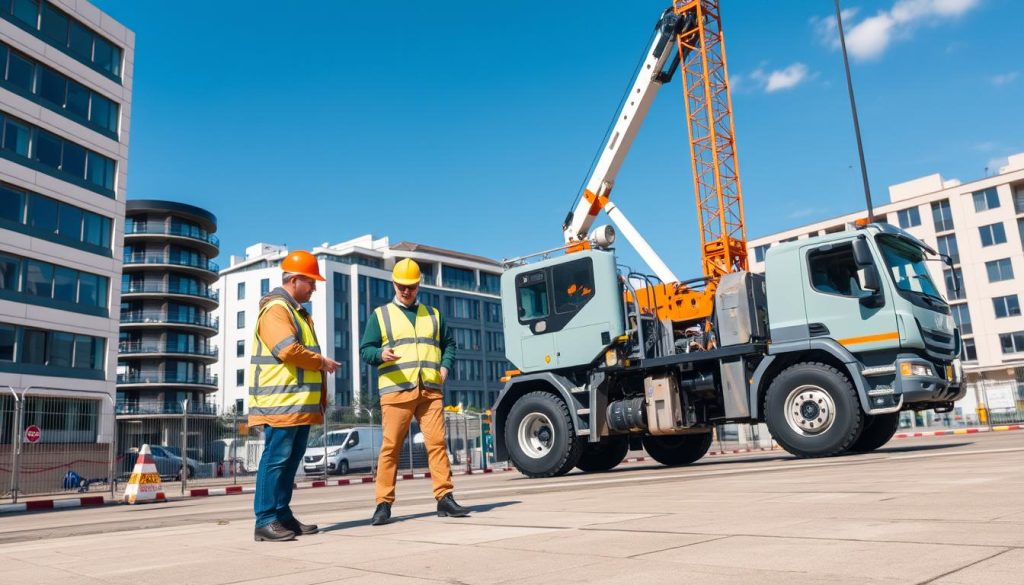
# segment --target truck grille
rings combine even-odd
[[[921,332],[925,345],[926,352],[931,358],[945,362],[956,358],[959,347],[959,331],[955,330],[954,335],[950,335],[945,332],[937,330],[931,330],[922,326],[919,320],[915,320]]]
[[[322,460],[323,456],[322,455],[319,455],[315,456],[304,456],[304,462],[307,463],[318,463]]]

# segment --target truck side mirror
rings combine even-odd
[[[867,242],[864,238],[860,237],[853,241],[853,248],[854,260],[859,267],[874,266],[874,261]]]
[[[868,291],[875,293],[880,290],[880,284],[877,271],[872,267],[868,267],[863,270],[863,288]]]

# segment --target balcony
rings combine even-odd
[[[154,416],[179,415],[186,414],[182,404],[174,402],[118,400],[115,406],[115,415]],[[217,416],[217,404],[195,402],[189,401],[187,411],[191,415]]]
[[[179,326],[187,328],[198,329],[215,333],[219,330],[219,319],[204,315],[173,315],[163,311],[133,311],[120,313],[120,325],[139,326]]]
[[[156,266],[160,265],[174,267],[181,267],[194,269],[208,273],[211,272],[215,274],[219,272],[219,265],[211,261],[191,258],[175,257],[169,254],[145,254],[139,253],[129,255],[125,257],[124,262],[125,267],[146,265],[147,266]]]
[[[173,373],[163,373],[156,372],[152,373],[139,373],[117,374],[116,384],[120,386],[137,385],[162,385],[185,386],[207,386],[212,387],[211,389],[216,390],[218,380],[216,376],[180,375]]]
[[[165,343],[152,342],[148,343],[142,342],[120,342],[118,348],[118,353],[122,355],[129,355],[137,357],[146,357],[147,354],[153,357],[157,357],[166,355],[179,356],[190,356],[200,358],[211,363],[216,361],[218,354],[218,349],[214,347],[184,348],[169,346]]]
[[[189,297],[183,300],[194,301],[200,298],[200,302],[207,310],[216,308],[219,303],[219,292],[208,289],[203,290],[194,287],[180,286],[173,286],[160,282],[150,283],[132,283],[122,288],[122,297],[139,298],[159,298],[171,296]]]
[[[135,223],[126,227],[125,235],[164,235],[187,238],[211,244],[219,248],[219,238],[201,229],[185,226],[168,226],[164,224]]]

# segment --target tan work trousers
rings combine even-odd
[[[383,439],[375,479],[376,491],[376,503],[393,503],[395,499],[395,488],[398,466],[404,441],[414,416],[420,426],[428,456],[434,498],[439,500],[453,490],[452,476],[446,448],[442,392],[422,388],[386,394],[381,397]]]

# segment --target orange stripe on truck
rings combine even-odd
[[[868,343],[882,341],[895,340],[899,338],[898,332],[888,332],[879,334],[857,337],[846,338],[838,340],[841,345],[850,345]]]

